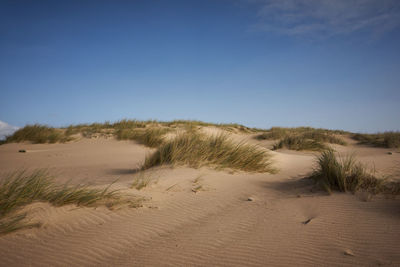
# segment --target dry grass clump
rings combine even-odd
[[[333,144],[346,145],[346,142],[344,141],[340,138],[330,133],[319,131],[311,131],[309,132],[305,132],[300,136],[306,139],[314,140],[318,142],[323,142]]]
[[[61,206],[71,204],[75,204],[79,206],[86,206],[105,205],[110,208],[114,205],[122,201],[122,196],[115,191],[110,191],[109,186],[104,189],[94,189],[84,185],[71,186],[67,184],[63,185],[59,185],[55,184],[52,178],[43,170],[37,170],[29,174],[25,171],[20,171],[12,173],[0,182],[0,235],[11,231],[38,224],[31,224],[24,222],[26,214],[17,214],[17,211],[22,207],[37,201],[42,202],[47,202],[55,206]],[[123,200],[131,206],[140,205],[134,198]]]
[[[43,125],[37,124],[32,125],[28,125],[18,130],[12,135],[7,137],[5,142],[9,143],[12,142],[16,142],[29,141],[36,144],[39,143],[47,143],[66,142],[72,139],[66,135],[64,131]]]
[[[104,122],[106,123],[98,123],[86,124],[70,125],[70,126],[66,128],[66,133],[67,135],[71,135],[81,133],[83,137],[90,138],[95,134],[100,134],[105,132],[106,130],[111,128],[111,126],[109,122]]]
[[[80,133],[85,137],[90,138],[96,134],[112,134],[119,131],[127,129],[145,128],[147,124],[148,125],[152,124],[155,121],[148,121],[128,120],[124,119],[113,123],[107,121],[103,123],[81,124],[75,125],[71,125],[66,128],[66,134],[70,135]]]
[[[270,156],[266,151],[259,147],[253,145],[241,143],[235,143],[225,135],[221,135],[211,136],[203,135],[197,132],[191,132],[179,135],[174,139],[164,143],[151,155],[146,158],[142,168],[145,169],[164,164],[169,164],[188,165],[195,168],[206,165],[214,167],[218,169],[229,168],[236,170],[240,170],[254,172],[273,172],[271,165]]]
[[[273,147],[274,150],[282,148],[287,148],[293,150],[308,150],[319,151],[328,148],[325,144],[326,143],[345,145],[347,144],[340,138],[335,135],[339,134],[343,134],[344,132],[335,130],[317,129],[308,127],[288,128],[274,127],[267,131],[256,136],[255,137],[256,139],[261,140],[275,140],[280,139]]]
[[[324,143],[312,139],[308,139],[302,136],[287,136],[275,144],[274,143],[273,150],[284,148],[286,148],[291,150],[295,150],[299,151],[301,150],[320,151],[328,148]]]
[[[286,128],[276,127],[272,127],[271,129],[266,132],[260,134],[254,137],[257,139],[260,140],[275,140],[280,139],[284,137],[288,134],[288,129]]]
[[[310,177],[329,192],[332,190],[338,190],[344,192],[350,191],[354,193],[359,190],[367,191],[375,194],[383,191],[384,181],[383,179],[379,179],[367,172],[365,166],[355,160],[354,156],[349,156],[337,158],[333,150],[327,150],[322,152],[320,156],[317,159],[317,167]]]
[[[257,131],[260,131],[260,129],[255,128],[251,128],[235,123],[231,123],[227,124],[219,124],[215,127],[218,127],[224,130],[231,132],[248,133],[253,133]]]
[[[146,145],[150,144],[152,148],[155,140],[150,140],[154,137],[155,139],[157,134],[163,131],[153,130],[157,127],[161,127],[159,122],[152,120],[144,121],[132,120],[128,120],[124,119],[113,123],[108,122],[102,123],[82,124],[76,125],[72,125],[66,128],[66,134],[69,135],[80,133],[83,137],[90,138],[94,136],[114,136],[120,140],[135,140]],[[143,131],[147,126],[150,130]],[[159,142],[160,140],[155,141]]]
[[[112,124],[111,127],[115,129],[127,129],[140,128],[144,128],[148,125],[150,124],[157,123],[156,121],[147,121],[131,120],[123,119]]]
[[[352,139],[359,141],[360,144],[364,144],[378,147],[391,148],[399,148],[400,146],[400,132],[383,132],[385,133],[369,134],[356,134],[352,135]]]
[[[185,127],[194,128],[200,126],[204,127],[209,126],[211,126],[223,129],[229,131],[236,131],[246,133],[250,133],[256,131],[260,129],[246,127],[246,126],[235,123],[212,123],[195,120],[173,120],[175,121],[167,122],[158,122],[161,124],[165,126],[174,128],[181,127]]]
[[[77,134],[80,134],[84,137],[89,138],[102,136],[105,137],[110,137],[114,136],[121,140],[122,139],[131,139],[132,136],[135,136],[134,140],[141,142],[142,139],[144,144],[149,143],[145,140],[149,134],[147,131],[144,135],[139,129],[152,128],[161,128],[163,132],[167,129],[181,128],[186,129],[196,129],[199,127],[212,126],[233,132],[250,133],[258,131],[261,129],[251,128],[238,124],[222,124],[210,123],[193,120],[176,120],[168,122],[152,120],[141,121],[139,120],[129,120],[125,119],[112,123],[107,121],[103,123],[82,124],[74,125],[59,129],[37,124],[33,125],[28,125],[17,131],[11,136],[7,137],[6,141],[0,141],[0,145],[4,143],[15,142],[30,141],[34,143],[46,143],[65,142],[74,139],[70,136]],[[157,135],[157,130],[151,133]]]
[[[149,147],[157,147],[163,143],[165,134],[171,130],[167,128],[146,128],[144,129],[121,129],[116,132],[116,135],[117,139],[122,140],[134,140],[141,144],[145,145]]]
[[[309,135],[307,136],[313,135],[317,136],[326,135],[331,135],[329,136],[347,134],[349,133],[341,130],[331,130],[319,128],[305,127],[296,127],[292,128],[278,127],[273,127],[268,130],[267,130],[263,133],[255,137],[257,139],[264,140],[268,139],[269,140],[275,140],[283,138],[290,135]]]
[[[125,119],[112,123],[108,122],[102,123],[82,124],[76,125],[72,125],[66,128],[66,131],[68,135],[79,133],[86,137],[90,137],[91,135],[101,133],[107,130],[112,130],[116,132],[116,133],[125,130],[131,130],[141,128],[161,127],[168,128],[193,128],[201,126],[203,127],[208,126],[212,126],[225,129],[230,130],[234,129],[243,132],[253,132],[258,129],[248,127],[238,124],[230,123],[232,124],[221,124],[211,123],[193,120],[176,120],[167,122],[167,121],[148,120],[144,121],[136,120],[129,120]]]

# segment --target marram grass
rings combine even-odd
[[[301,150],[320,151],[328,148],[327,147],[324,143],[312,139],[308,139],[301,136],[287,136],[275,144],[274,143],[273,150],[284,148],[286,148],[292,150],[296,150],[300,151]]]
[[[149,147],[156,147],[162,144],[164,140],[164,135],[170,130],[167,128],[159,128],[151,127],[153,128],[135,129],[121,129],[116,132],[117,139],[122,140],[134,140],[141,144],[145,145]]]
[[[325,143],[335,144],[346,145],[346,144],[342,138],[335,136],[337,135],[345,133],[343,132],[335,130],[317,129],[308,127],[288,128],[274,127],[269,130],[265,132],[255,136],[255,139],[260,140],[279,140],[273,147],[274,150],[282,148],[286,148],[292,150],[305,150],[320,151],[328,148]]]
[[[384,180],[377,178],[366,170],[365,166],[355,160],[354,156],[337,157],[333,150],[328,149],[322,152],[317,159],[317,168],[312,172],[311,178],[329,192],[332,190],[336,190],[344,192],[355,192],[361,190],[376,194],[385,191]]]
[[[194,131],[178,135],[177,137],[160,145],[156,151],[145,159],[142,169],[147,169],[156,166],[165,164],[180,165],[187,165],[195,168],[203,166],[210,166],[219,169],[229,168],[229,169],[253,172],[274,172],[271,163],[270,156],[266,150],[257,146],[243,143],[236,143],[229,139],[227,135],[222,134],[213,136],[204,135]]]
[[[7,137],[6,140],[7,143],[14,142],[18,142],[29,141],[33,143],[51,143],[71,141],[71,138],[67,136],[63,130],[57,129],[43,125],[35,124],[33,125],[28,125],[18,130],[12,135]]]
[[[29,141],[33,143],[49,143],[64,142],[73,140],[72,135],[81,134],[83,137],[90,138],[94,136],[114,136],[118,139],[128,139],[133,136],[133,130],[136,130],[148,128],[160,128],[164,130],[162,131],[180,128],[192,128],[210,126],[216,127],[228,131],[247,133],[257,132],[262,130],[255,128],[250,128],[239,124],[231,123],[213,123],[191,120],[181,120],[167,121],[147,120],[145,121],[124,119],[116,122],[111,122],[84,124],[72,125],[59,129],[40,124],[28,125],[18,130],[12,135],[7,137],[5,141],[0,141],[0,145],[5,143]],[[140,143],[140,131],[135,131],[135,137]]]
[[[110,191],[109,186],[103,189],[96,189],[83,185],[70,186],[69,184],[59,185],[55,184],[52,177],[44,170],[37,170],[30,173],[23,171],[18,171],[10,174],[0,181],[0,234],[2,234],[22,228],[30,226],[37,226],[37,223],[33,224],[24,221],[26,214],[18,214],[19,209],[34,202],[47,202],[55,206],[61,206],[70,204],[74,204],[80,206],[89,206],[104,205],[110,208],[114,205],[124,201],[131,206],[139,205],[139,202],[133,198],[129,199],[125,199],[116,191]]]
[[[25,213],[21,213],[23,214],[18,214],[10,216],[4,217],[5,218],[0,217],[0,235],[5,234],[22,229],[27,228],[31,228],[38,227],[42,226],[40,222],[31,223],[26,221],[27,214]]]
[[[359,141],[360,144],[371,145],[371,146],[387,148],[400,148],[400,132],[395,132],[391,131],[393,132],[388,132],[373,134],[353,134],[352,137],[355,140]]]

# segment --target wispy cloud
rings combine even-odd
[[[7,136],[13,134],[17,129],[18,131],[19,127],[10,125],[9,124],[2,121],[0,121],[0,140],[4,139]]]
[[[287,35],[313,35],[317,34],[323,36],[345,35],[357,32],[366,32],[372,35],[381,35],[400,26],[400,0],[247,0],[246,2],[256,5],[258,10],[257,16],[259,22],[252,28],[256,30],[274,32]]]

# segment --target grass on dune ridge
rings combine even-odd
[[[329,139],[331,136],[348,134],[349,133],[341,130],[332,130],[319,128],[305,127],[286,128],[284,127],[273,127],[258,135],[254,137],[259,140],[276,140],[281,139],[287,136],[296,135],[304,135],[308,137],[317,138],[325,138]]]
[[[74,204],[80,206],[89,206],[104,205],[110,208],[114,205],[122,202],[126,203],[130,206],[134,207],[139,205],[139,200],[132,198],[123,198],[116,190],[110,191],[109,186],[103,189],[90,188],[85,185],[80,185],[72,186],[67,184],[61,185],[55,184],[52,177],[44,170],[37,170],[30,173],[23,171],[18,171],[10,174],[0,181],[0,234],[4,234],[18,229],[33,226],[38,226],[38,224],[32,224],[24,221],[27,213],[18,214],[18,211],[23,207],[34,202],[47,202],[55,206],[61,206],[70,204]]]
[[[156,166],[165,164],[180,165],[187,165],[191,167],[211,166],[218,169],[229,168],[234,170],[238,170],[254,172],[273,172],[274,170],[271,166],[270,156],[267,151],[257,146],[243,143],[236,143],[229,139],[227,135],[223,134],[213,136],[209,136],[193,131],[194,132],[184,133],[169,141],[164,143],[152,154],[146,158],[142,169],[147,169]]]
[[[319,151],[324,150],[328,148],[323,142],[312,139],[309,139],[302,136],[286,136],[278,142],[274,144],[273,148],[271,149],[275,150],[283,148],[288,148],[286,149],[301,151],[299,150]]]
[[[313,172],[310,177],[313,180],[327,191],[336,190],[346,192],[366,191],[375,194],[379,193],[400,194],[400,182],[388,182],[384,179],[380,179],[376,177],[370,172],[368,172],[365,166],[359,162],[356,161],[354,156],[350,155],[343,157],[337,157],[333,150],[329,149],[322,152],[317,159],[317,167]]]
[[[273,147],[274,150],[282,148],[287,148],[293,150],[304,150],[319,151],[329,148],[325,143],[338,144],[343,145],[347,145],[342,138],[336,136],[346,133],[345,132],[337,130],[317,129],[308,127],[286,128],[274,127],[269,130],[254,137],[258,140],[279,140]]]
[[[134,129],[121,129],[116,132],[116,136],[118,140],[134,140],[141,144],[145,145],[149,147],[157,147],[163,143],[164,139],[164,135],[170,131],[170,129],[168,128],[158,128],[152,127],[154,128]]]
[[[227,124],[223,124],[211,123],[194,120],[180,120],[166,121],[148,120],[144,121],[136,120],[129,120],[125,119],[112,123],[108,122],[102,123],[82,124],[76,125],[72,125],[67,128],[67,134],[83,133],[83,135],[88,137],[92,134],[96,133],[100,133],[107,130],[114,130],[115,132],[119,132],[125,130],[130,130],[147,127],[152,128],[160,127],[169,128],[191,127],[200,126],[212,126],[220,128],[227,130],[232,129],[236,129],[243,132],[254,132],[259,129],[254,128],[250,128],[242,125],[233,123]]]
[[[261,131],[260,129],[250,128],[236,123],[224,124],[210,123],[193,120],[176,120],[168,122],[152,120],[143,121],[137,120],[128,120],[124,119],[113,123],[107,121],[103,123],[82,124],[74,125],[59,129],[40,124],[28,125],[16,131],[13,135],[9,136],[3,141],[0,144],[15,142],[29,141],[33,143],[48,143],[65,142],[73,140],[73,135],[80,134],[85,137],[90,138],[94,136],[114,136],[118,139],[129,139],[136,140],[144,145],[150,144],[150,147],[154,147],[153,141],[145,140],[147,138],[143,135],[151,135],[154,137],[160,133],[170,131],[177,128],[194,128],[203,126],[210,126],[217,127],[232,132],[253,133],[251,132]],[[163,131],[145,131],[144,134],[141,130],[149,128],[155,129],[159,127]],[[159,140],[155,143],[160,143]]]
[[[359,141],[360,144],[364,144],[373,146],[377,147],[392,148],[400,148],[400,132],[396,132],[391,131],[387,132],[374,134],[353,134],[352,137],[355,140]]]
[[[43,125],[35,124],[33,125],[28,125],[18,130],[12,135],[6,138],[5,143],[29,141],[33,143],[48,143],[65,142],[71,140],[71,138],[65,134],[63,130],[57,129]]]
[[[139,130],[160,128],[164,131],[170,131],[180,128],[187,129],[210,126],[219,128],[228,132],[245,133],[259,133],[254,138],[258,140],[278,140],[275,146],[276,149],[283,147],[296,150],[321,150],[326,148],[326,143],[335,144],[346,145],[346,142],[340,137],[345,135],[357,141],[361,144],[387,148],[400,148],[400,132],[388,132],[373,134],[366,134],[352,133],[340,130],[332,130],[307,127],[283,128],[285,127],[273,127],[268,130],[247,127],[239,124],[231,123],[211,123],[193,120],[178,120],[170,121],[144,120],[146,121],[124,119],[119,121],[113,122],[71,125],[64,128],[55,128],[40,124],[28,125],[18,130],[13,135],[6,137],[5,141],[0,141],[0,145],[5,143],[29,141],[33,143],[50,143],[65,142],[73,140],[73,135],[78,134],[88,138],[101,136],[114,137],[118,139],[131,139],[152,147],[156,146],[156,143],[160,144],[160,138],[155,142],[146,140],[145,135],[151,135],[156,136],[158,132],[142,131]]]

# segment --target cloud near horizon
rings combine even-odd
[[[0,122],[0,140],[4,139],[7,136],[13,134],[17,129],[18,131],[19,127],[10,125],[8,123],[1,121]]]
[[[333,1],[329,0],[247,0],[246,2],[257,5],[258,13],[257,12],[258,23],[252,27],[252,30],[274,32],[290,36],[315,35],[328,37],[340,35],[345,35],[357,32],[365,32],[373,36],[379,36],[387,32],[400,27],[400,1],[396,0],[337,0]]]

